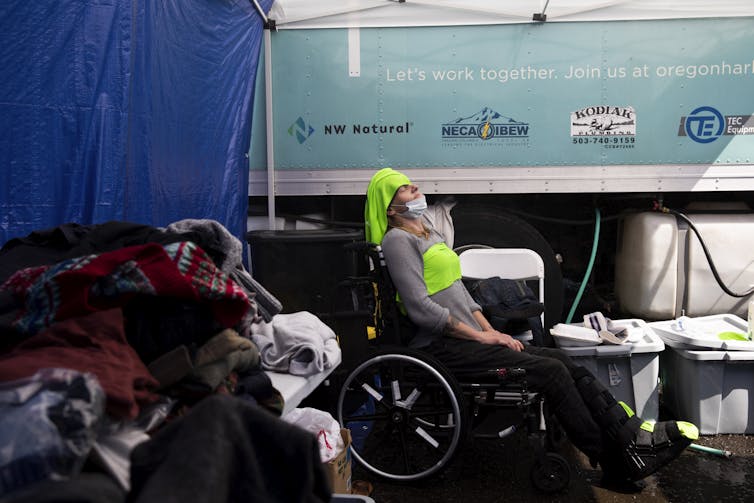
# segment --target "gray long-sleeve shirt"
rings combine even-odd
[[[387,267],[398,293],[411,321],[417,325],[419,331],[411,342],[412,347],[425,347],[438,337],[442,337],[449,315],[477,330],[482,329],[472,315],[473,311],[481,310],[480,306],[472,299],[462,282],[458,280],[445,289],[429,296],[424,278],[424,265],[423,254],[432,246],[443,241],[442,236],[434,229],[428,226],[431,235],[427,240],[400,229],[390,229],[383,238],[382,247]]]

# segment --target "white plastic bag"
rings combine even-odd
[[[316,435],[318,440],[320,456],[323,464],[332,460],[343,451],[345,446],[340,431],[341,429],[339,423],[327,412],[312,408],[306,407],[304,408],[297,408],[291,411],[283,417],[285,421],[298,426]]]

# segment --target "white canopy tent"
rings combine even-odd
[[[279,29],[348,28],[418,26],[440,26],[525,23],[532,22],[536,14],[544,14],[548,22],[601,21],[754,16],[754,1],[749,0],[508,0],[281,0],[276,0],[268,16]]]

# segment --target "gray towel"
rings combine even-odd
[[[338,365],[341,360],[341,352],[334,333],[331,329],[312,313],[303,311],[289,314],[279,314],[274,316],[271,323],[262,322],[253,324],[251,328],[251,336],[253,341],[259,348],[263,369],[305,376],[313,375]]]

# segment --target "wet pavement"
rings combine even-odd
[[[569,461],[571,468],[571,481],[566,491],[554,494],[545,494],[534,488],[529,479],[529,471],[534,457],[529,443],[522,431],[504,440],[477,438],[461,450],[451,465],[442,473],[426,482],[409,484],[398,484],[371,477],[358,466],[354,466],[353,479],[371,482],[373,489],[371,496],[376,503],[407,502],[472,502],[476,503],[499,502],[638,502],[754,502],[754,435],[725,435],[703,436],[696,443],[700,445],[731,451],[734,455],[727,458],[688,449],[674,462],[641,482],[632,490],[617,491],[600,486],[601,472],[590,467],[586,458],[565,440],[558,451]]]

